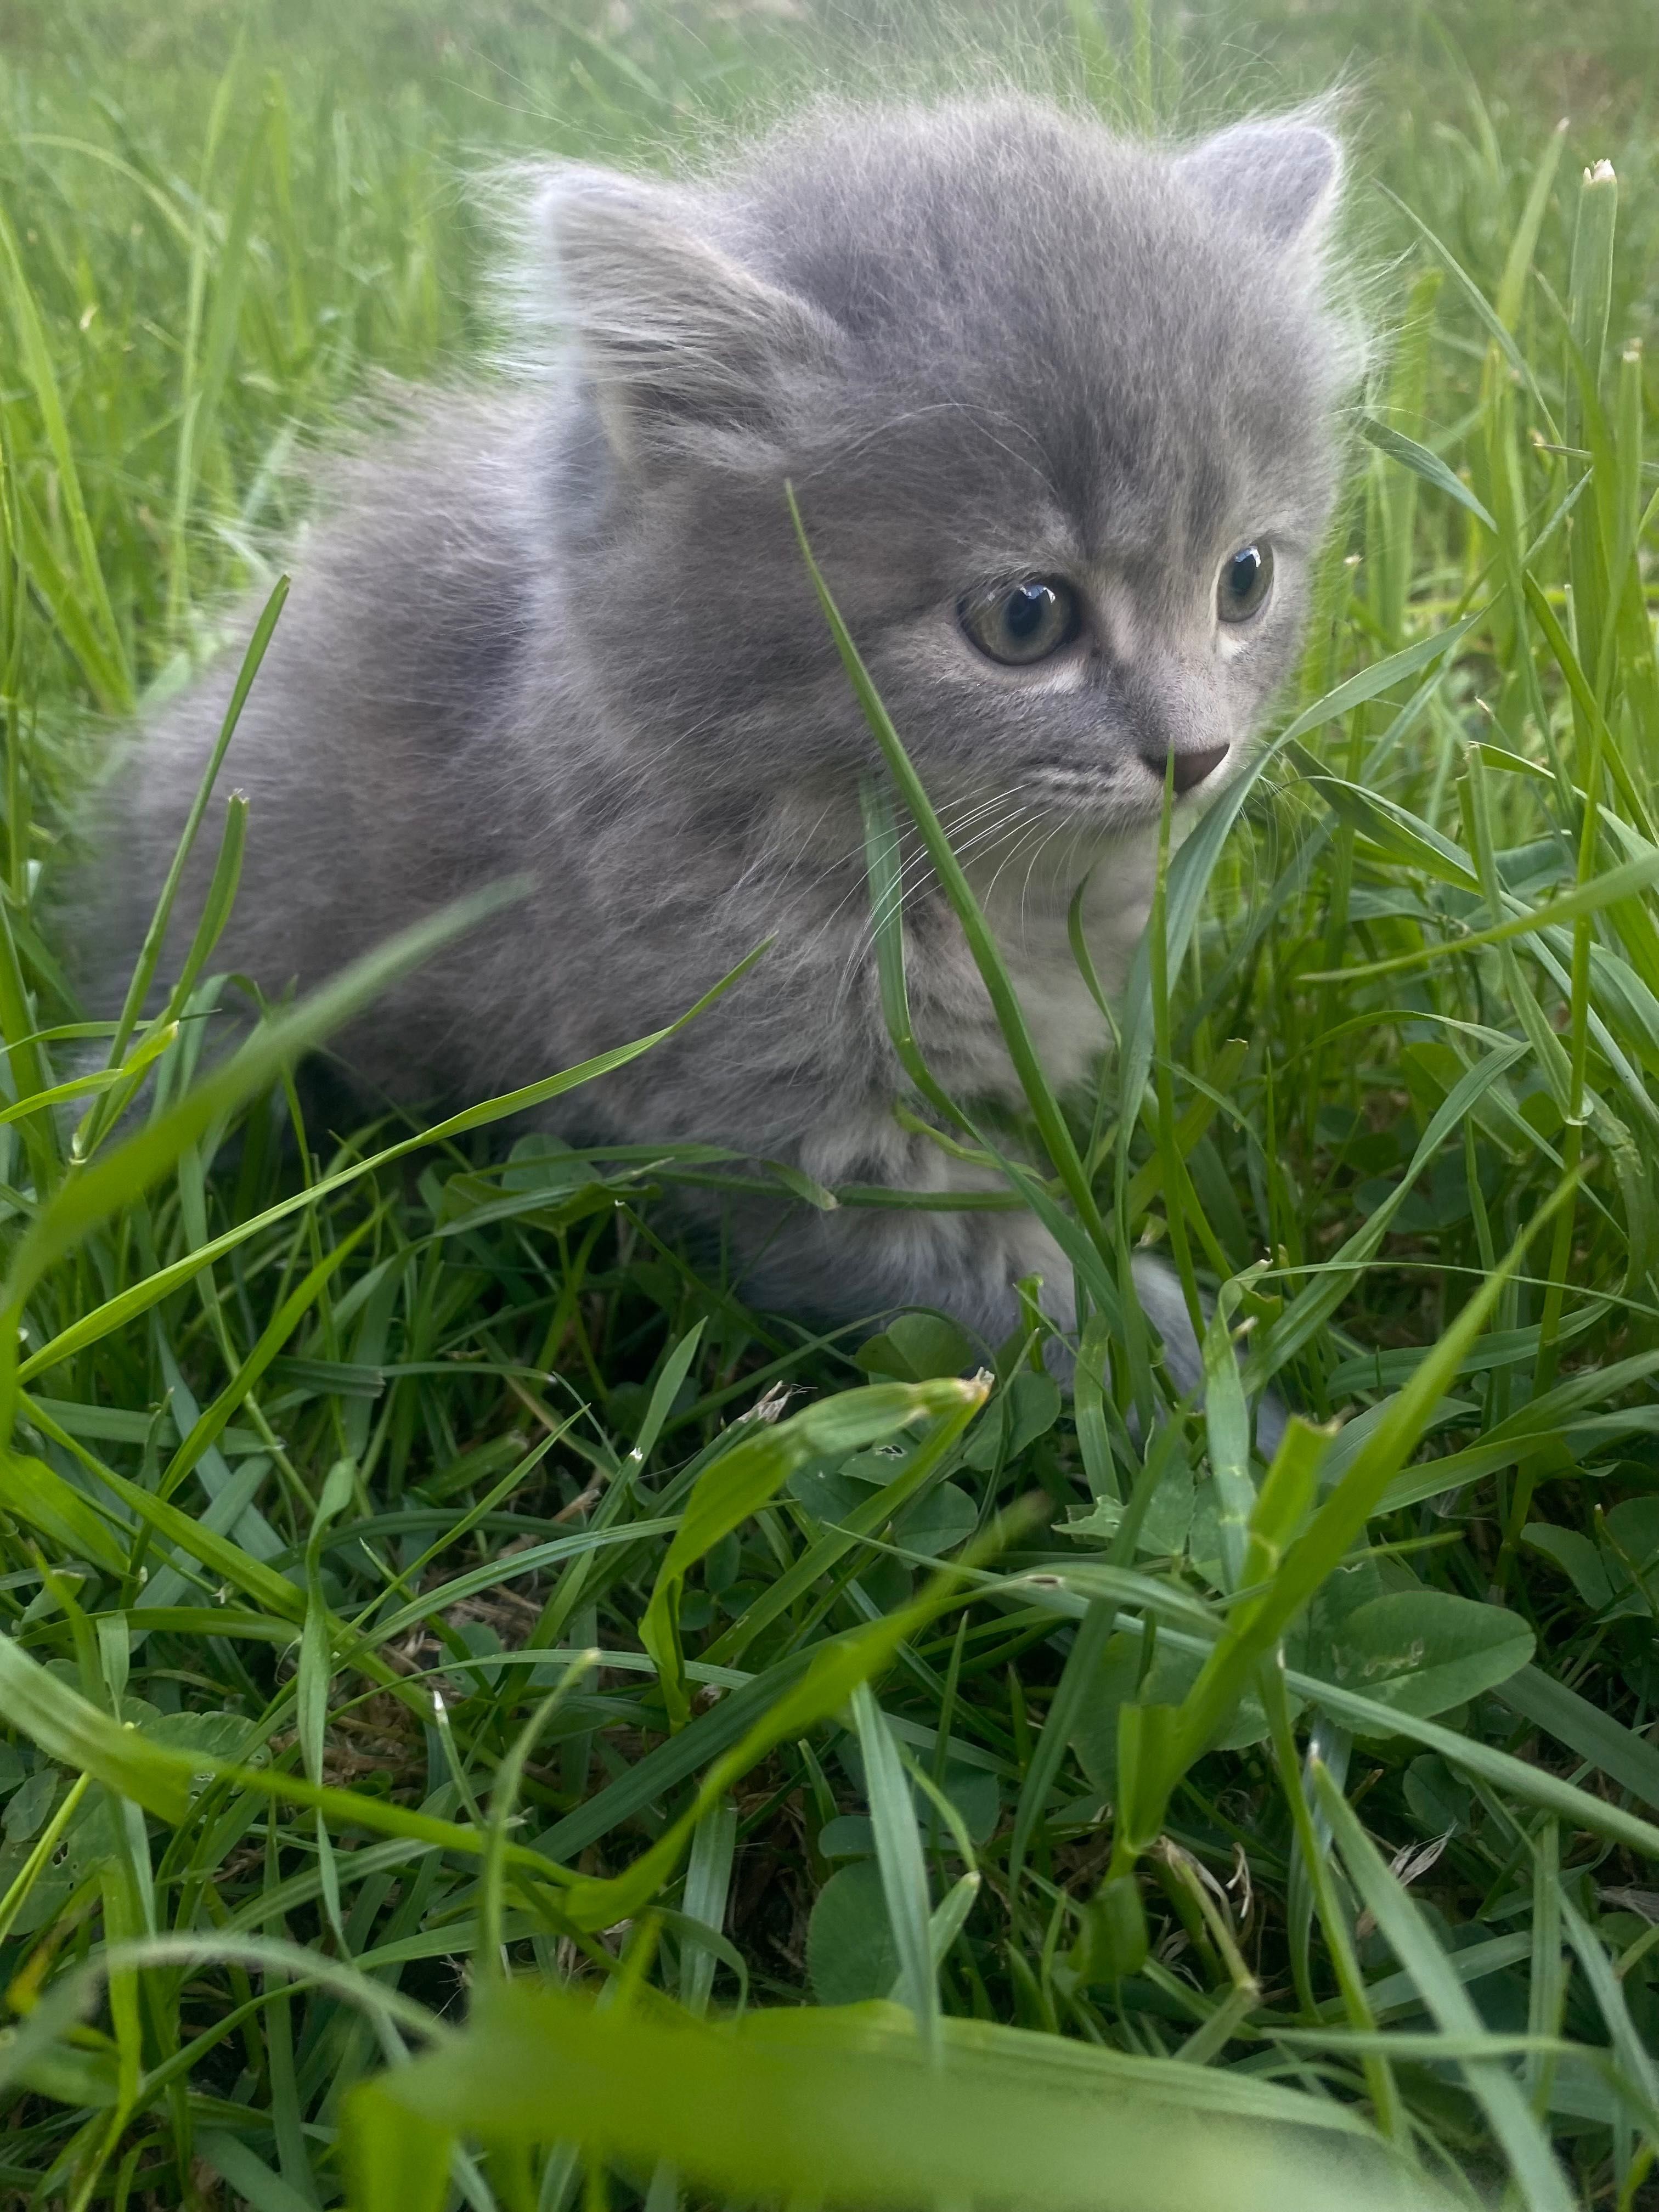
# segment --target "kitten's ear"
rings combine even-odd
[[[1304,117],[1242,121],[1200,143],[1176,159],[1176,172],[1198,189],[1218,216],[1254,230],[1269,245],[1311,257],[1324,240],[1340,195],[1343,162],[1340,142],[1322,124]]]
[[[575,337],[613,444],[629,459],[647,446],[731,447],[733,439],[774,439],[805,391],[836,368],[842,337],[834,322],[810,302],[766,281],[699,231],[695,203],[672,189],[594,168],[570,168],[552,173],[543,184],[535,210],[544,265],[550,262],[557,318]]]

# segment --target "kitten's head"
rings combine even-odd
[[[933,108],[815,112],[708,185],[667,185],[574,169],[547,181],[540,211],[578,390],[553,489],[567,548],[569,639],[620,687],[644,753],[676,743],[680,767],[721,791],[837,777],[872,756],[792,539],[782,489],[793,478],[812,546],[905,742],[937,798],[999,793],[1029,811],[1109,830],[1156,817],[1170,754],[1178,791],[1213,792],[1238,764],[1265,700],[1293,663],[1334,486],[1333,412],[1353,367],[1347,325],[1328,304],[1323,264],[1341,167],[1338,143],[1316,118],[1248,122],[1183,150],[1144,147],[1037,104],[1002,98]]]

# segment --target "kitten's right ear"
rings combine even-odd
[[[614,447],[630,461],[644,449],[690,447],[732,458],[734,440],[772,443],[806,390],[835,369],[843,343],[836,325],[811,303],[767,281],[700,233],[694,201],[672,188],[596,169],[573,167],[550,173],[537,197],[535,228],[553,287],[555,313],[576,342]]]

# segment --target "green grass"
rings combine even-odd
[[[1163,13],[1054,2],[975,33],[991,58],[1149,119],[1299,96],[1346,72],[1362,155],[1354,223],[1389,337],[1305,666],[1256,785],[1174,856],[1096,1099],[1056,1101],[1029,1060],[1030,1143],[1006,1176],[1065,1240],[1092,1312],[1077,1400],[1062,1405],[1030,1341],[1005,1346],[987,1393],[938,1319],[902,1317],[860,1354],[750,1312],[678,1248],[663,1192],[732,1167],[682,1146],[598,1165],[545,1144],[491,1150],[491,1109],[430,1132],[309,1126],[283,1069],[410,945],[273,1024],[229,1067],[198,1082],[199,1021],[133,1028],[123,1066],[160,1072],[144,1127],[117,1127],[125,1078],[76,1091],[75,1006],[52,916],[68,810],[116,716],[184,679],[229,590],[273,587],[297,434],[326,431],[377,371],[453,374],[488,347],[488,227],[467,179],[520,150],[656,161],[809,87],[961,76],[972,41],[943,8],[799,13],[363,0],[351,8],[0,4],[0,1005],[4,1291],[0,1324],[0,2203],[405,2212],[772,2200],[1103,2206],[1659,2205],[1659,709],[1653,559],[1656,64],[1646,6],[1200,9],[1178,42]],[[1122,1260],[1145,1237],[1222,1297],[1207,1411],[1147,1424],[1159,1388]],[[1270,1473],[1250,1459],[1224,1328],[1248,1322],[1248,1371],[1308,1412]],[[927,800],[871,695],[892,776],[867,806],[872,883],[891,879],[900,807],[930,836]],[[966,1146],[1004,1146],[909,1054],[916,1098]],[[945,848],[935,856],[996,996],[1006,980]],[[879,939],[888,1017],[904,1036],[902,933]],[[209,947],[172,1012],[204,1009]],[[1116,1395],[1089,1378],[1111,1340]]]

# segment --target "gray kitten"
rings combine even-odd
[[[1126,142],[1090,120],[1005,96],[922,108],[816,111],[705,182],[667,184],[574,167],[541,179],[523,295],[540,373],[502,394],[431,399],[398,434],[340,462],[226,769],[252,803],[239,905],[215,963],[307,986],[404,924],[494,878],[527,872],[530,898],[399,986],[340,1042],[366,1085],[420,1106],[502,1092],[665,1023],[769,933],[777,941],[757,970],[676,1042],[559,1107],[556,1126],[606,1141],[700,1138],[838,1182],[945,1191],[983,1180],[894,1118],[902,1082],[874,988],[857,790],[877,756],[799,559],[782,489],[793,479],[812,545],[898,728],[988,903],[1052,1078],[1075,1085],[1105,1040],[1066,940],[1069,896],[1091,866],[1087,921],[1103,981],[1116,988],[1148,911],[1167,756],[1187,813],[1237,772],[1265,702],[1294,662],[1334,484],[1333,412],[1350,371],[1349,331],[1322,283],[1340,154],[1317,119],[1248,122],[1182,152]],[[1070,1268],[1036,1221],[1009,1212],[790,1208],[743,1206],[732,1225],[751,1300],[839,1322],[914,1303],[945,1309],[993,1344],[1018,1320],[1013,1279],[1036,1272],[1062,1325],[1070,1322]],[[134,949],[225,707],[234,655],[151,727],[121,788],[108,867],[125,878],[118,951]],[[980,981],[936,887],[924,880],[905,901],[914,1010],[921,1048],[954,1096],[1015,1103],[1018,1088]],[[1186,1381],[1195,1351],[1177,1297],[1144,1276],[1150,1308]]]

